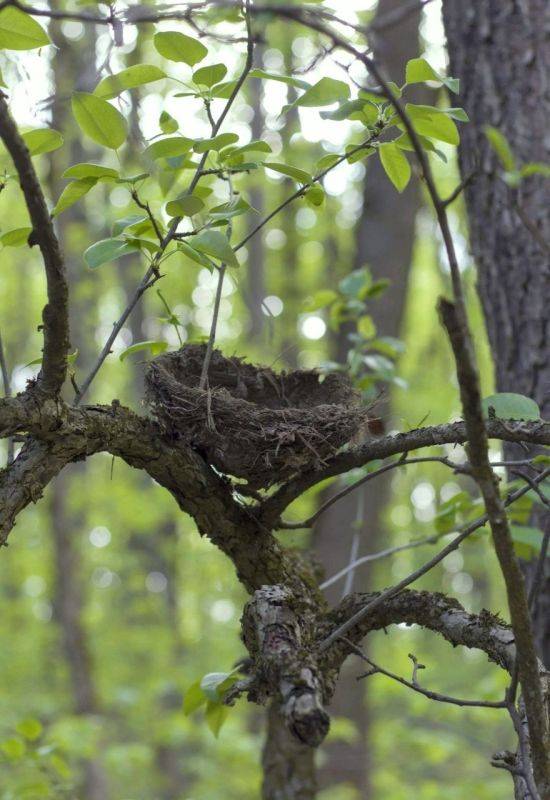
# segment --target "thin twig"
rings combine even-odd
[[[488,520],[488,514],[484,515],[468,525],[445,547],[430,560],[407,576],[401,581],[383,592],[367,605],[360,609],[322,641],[319,646],[320,651],[324,651],[342,636],[354,627],[388,599],[397,594],[428,572],[439,563],[450,553],[457,549],[464,540],[477,530],[485,525]],[[508,507],[530,490],[530,486],[524,486],[512,493],[504,502],[504,506]],[[537,477],[537,482],[544,480],[550,475],[550,467]]]
[[[316,512],[303,522],[290,522],[282,521],[275,526],[280,529],[291,530],[311,527],[322,514],[334,504],[361,486],[385,473],[398,467],[419,463],[432,462],[436,462],[441,463],[451,468],[457,472],[468,472],[467,467],[453,463],[446,457],[420,457],[408,459],[400,458],[369,473],[364,476],[335,494],[319,507]]]
[[[533,800],[542,800],[535,783],[529,745],[522,721],[513,702],[507,703],[507,709],[511,719],[518,738],[519,746],[523,768],[522,774],[527,784],[527,787]]]
[[[473,181],[476,176],[477,172],[476,170],[472,170],[459,184],[453,191],[446,199],[442,200],[443,206],[446,208],[454,202],[469,184]]]
[[[379,673],[420,694],[432,700],[464,707],[476,707],[500,709],[506,709],[506,703],[503,701],[487,701],[462,699],[432,691],[424,688],[418,684],[415,677],[410,681],[380,666],[367,657],[360,648],[348,639],[344,637],[344,641],[353,651],[357,655],[366,663],[371,667],[371,670],[359,676],[357,680],[363,679],[372,675]],[[423,665],[414,662],[414,675],[418,668],[423,668]]]
[[[75,396],[74,405],[79,405],[105,360],[110,353],[112,346],[126,321],[146,290],[157,281],[158,266],[168,245],[173,241],[182,217],[175,217],[172,221],[167,233],[161,242],[159,250],[120,317],[114,325],[113,329],[90,372],[81,385],[79,393]],[[214,137],[218,133],[234,102],[246,77],[243,72],[233,89],[212,131]],[[201,177],[210,151],[206,150],[203,154],[194,175],[186,191],[186,195],[191,195]]]
[[[141,201],[137,192],[134,188],[131,193],[132,198],[138,207],[145,211],[152,225],[156,235],[160,243],[162,243],[164,238],[157,221],[152,212],[149,203]]]
[[[221,263],[219,271],[210,332],[200,377],[199,388],[204,389],[207,382],[209,368],[216,336],[217,326],[223,286],[226,270],[226,263]],[[237,90],[243,85],[253,65],[254,43],[251,24],[250,11],[250,0],[245,0],[244,12],[247,32],[247,49],[245,65],[236,86]],[[229,203],[233,201],[233,185],[230,176],[227,176],[229,188]],[[212,131],[214,136],[215,124],[210,112],[210,104],[206,104],[208,116],[212,123]],[[232,233],[232,225],[231,220],[227,226],[228,241],[230,241]]]
[[[396,546],[374,553],[363,556],[348,565],[330,578],[322,583],[319,588],[323,590],[334,584],[349,572],[364,564],[390,556],[396,553],[422,546],[436,543],[444,534],[427,537],[420,539],[401,545]]]

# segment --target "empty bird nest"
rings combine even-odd
[[[246,480],[252,489],[265,488],[284,479],[299,470],[320,465],[353,437],[367,420],[369,411],[360,405],[359,397],[346,376],[338,372],[323,377],[315,370],[276,373],[272,369],[247,363],[237,357],[226,358],[218,349],[213,351],[208,371],[208,382],[203,390],[199,386],[206,350],[206,345],[188,345],[175,352],[161,355],[151,362],[146,375],[147,399],[155,415],[169,436],[183,440],[195,447],[219,471]]]

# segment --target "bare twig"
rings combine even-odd
[[[382,592],[371,602],[360,609],[321,642],[320,649],[324,651],[340,638],[357,625],[371,613],[388,599],[394,596],[428,572],[439,563],[450,553],[457,549],[464,540],[487,523],[489,515],[485,514],[462,529],[461,533],[426,563],[411,573],[398,583]],[[503,504],[508,507],[529,491],[530,487],[526,486],[517,490],[506,499]],[[537,482],[544,480],[550,475],[550,467],[537,477]]]
[[[200,378],[199,386],[202,390],[207,383],[208,371],[215,341],[224,279],[226,270],[226,264],[222,263],[219,268],[217,288],[214,302],[213,313],[210,332]],[[247,48],[245,64],[234,90],[237,94],[245,81],[253,65],[254,42],[251,24],[250,9],[250,0],[245,0],[244,11],[247,33]],[[209,103],[207,105],[208,116],[212,123],[212,135],[215,135],[216,126],[211,116]],[[233,183],[228,175],[230,202],[233,198]],[[232,225],[230,221],[227,227],[229,241],[232,233]]]
[[[363,679],[377,673],[381,674],[418,693],[432,700],[464,707],[476,707],[500,709],[505,709],[507,704],[503,701],[493,701],[471,700],[458,698],[426,689],[420,686],[416,679],[416,670],[425,666],[419,664],[412,655],[408,656],[413,660],[413,680],[410,681],[380,666],[366,656],[360,648],[348,639],[344,639],[354,653],[372,668],[369,671],[359,676],[357,680]]]
[[[160,243],[162,243],[164,238],[157,221],[152,212],[150,206],[148,202],[144,202],[140,199],[137,191],[134,188],[131,192],[132,198],[137,206],[146,212],[149,219],[157,237]]]
[[[407,459],[400,458],[373,471],[365,475],[356,481],[330,497],[327,501],[320,506],[316,512],[303,522],[289,522],[281,521],[276,527],[280,529],[285,529],[289,530],[307,528],[311,527],[322,514],[331,506],[364,484],[389,471],[398,467],[419,463],[431,462],[435,462],[443,464],[451,468],[456,472],[469,472],[467,465],[462,465],[456,464],[444,457],[430,456]]]
[[[452,204],[460,195],[464,190],[474,179],[478,171],[474,170],[464,178],[447,198],[442,201],[445,208]]]
[[[533,800],[541,800],[534,778],[532,762],[529,744],[522,720],[513,702],[509,702],[506,706],[518,738],[519,746],[523,768],[522,775],[526,782],[530,793]]]
[[[422,546],[436,543],[441,536],[432,536],[417,540],[401,545],[396,546],[374,553],[363,556],[354,561],[322,583],[319,587],[324,590],[335,583],[343,577],[350,571],[355,569],[364,564],[390,556],[396,553]]]

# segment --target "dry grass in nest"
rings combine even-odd
[[[198,388],[206,345],[187,345],[178,351],[161,355],[152,361],[146,374],[147,398],[156,416],[170,436],[184,440],[196,448],[218,471],[247,480],[251,488],[265,488],[288,477],[296,471],[321,464],[352,438],[367,419],[367,409],[359,405],[359,397],[346,376],[338,373],[330,374],[322,380],[318,372],[311,370],[276,373],[269,368],[251,365],[236,357],[226,358],[217,350],[213,351],[208,373],[208,388]]]

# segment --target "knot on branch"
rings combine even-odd
[[[308,644],[310,640],[308,614],[304,614],[296,599],[288,589],[278,586],[264,586],[257,590],[245,607],[242,621],[244,641],[253,659],[256,676],[255,690],[249,694],[250,698],[260,702],[270,695],[278,700],[280,712],[290,732],[301,742],[311,747],[318,747],[329,730],[329,717],[324,708],[324,680]]]

